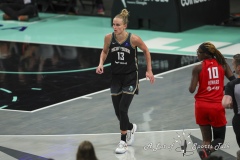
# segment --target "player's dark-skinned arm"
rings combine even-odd
[[[235,79],[236,79],[236,78],[231,69],[229,65],[227,64],[226,63],[225,72],[225,76],[229,79],[227,80],[231,81]]]
[[[189,92],[192,93],[194,93],[196,89],[198,83],[198,79],[201,68],[201,64],[196,66],[195,66],[192,71],[192,76],[189,88]]]

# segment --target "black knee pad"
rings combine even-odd
[[[214,148],[214,150],[218,150],[223,143],[224,143],[226,130],[226,126],[222,126],[224,127],[213,127],[213,137],[214,135],[213,140],[211,143],[211,144]]]
[[[221,126],[223,127],[213,127],[213,135],[214,137],[212,138],[216,139],[219,138],[225,140],[226,126]]]

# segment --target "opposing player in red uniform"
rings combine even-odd
[[[226,123],[225,110],[221,103],[223,97],[224,83],[224,75],[230,80],[236,79],[225,59],[219,50],[217,50],[213,44],[209,42],[206,42],[201,44],[197,50],[197,54],[199,61],[203,61],[194,67],[192,71],[192,77],[191,82],[189,88],[189,92],[194,93],[198,85],[198,90],[195,96],[195,114],[196,122],[199,126],[202,134],[203,142],[203,150],[199,151],[199,156],[203,159],[209,156],[213,152],[219,149],[220,146],[224,143],[226,128]]]

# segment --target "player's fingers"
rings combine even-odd
[[[151,85],[153,82],[154,84],[154,79],[155,81],[154,76],[148,76],[147,74],[146,79],[146,80],[150,80]]]
[[[104,72],[103,68],[101,68],[100,71],[102,74]]]
[[[155,79],[153,75],[151,78],[151,83],[153,84],[155,81]]]
[[[96,73],[101,74],[102,73],[101,68],[97,68]]]
[[[99,69],[97,67],[96,72],[97,73],[99,73]]]
[[[100,72],[101,74],[105,71],[104,70],[103,68],[100,68]]]

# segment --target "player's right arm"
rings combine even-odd
[[[192,76],[189,88],[189,92],[192,93],[194,93],[196,89],[198,83],[199,75],[200,72],[202,68],[202,64],[198,64],[200,65],[196,65],[193,69],[192,72]]]
[[[110,45],[112,35],[111,34],[107,34],[104,39],[104,45],[102,50],[100,56],[99,64],[96,70],[97,75],[98,74],[100,74],[104,73],[104,69],[103,65],[107,57],[109,51],[109,47]]]

